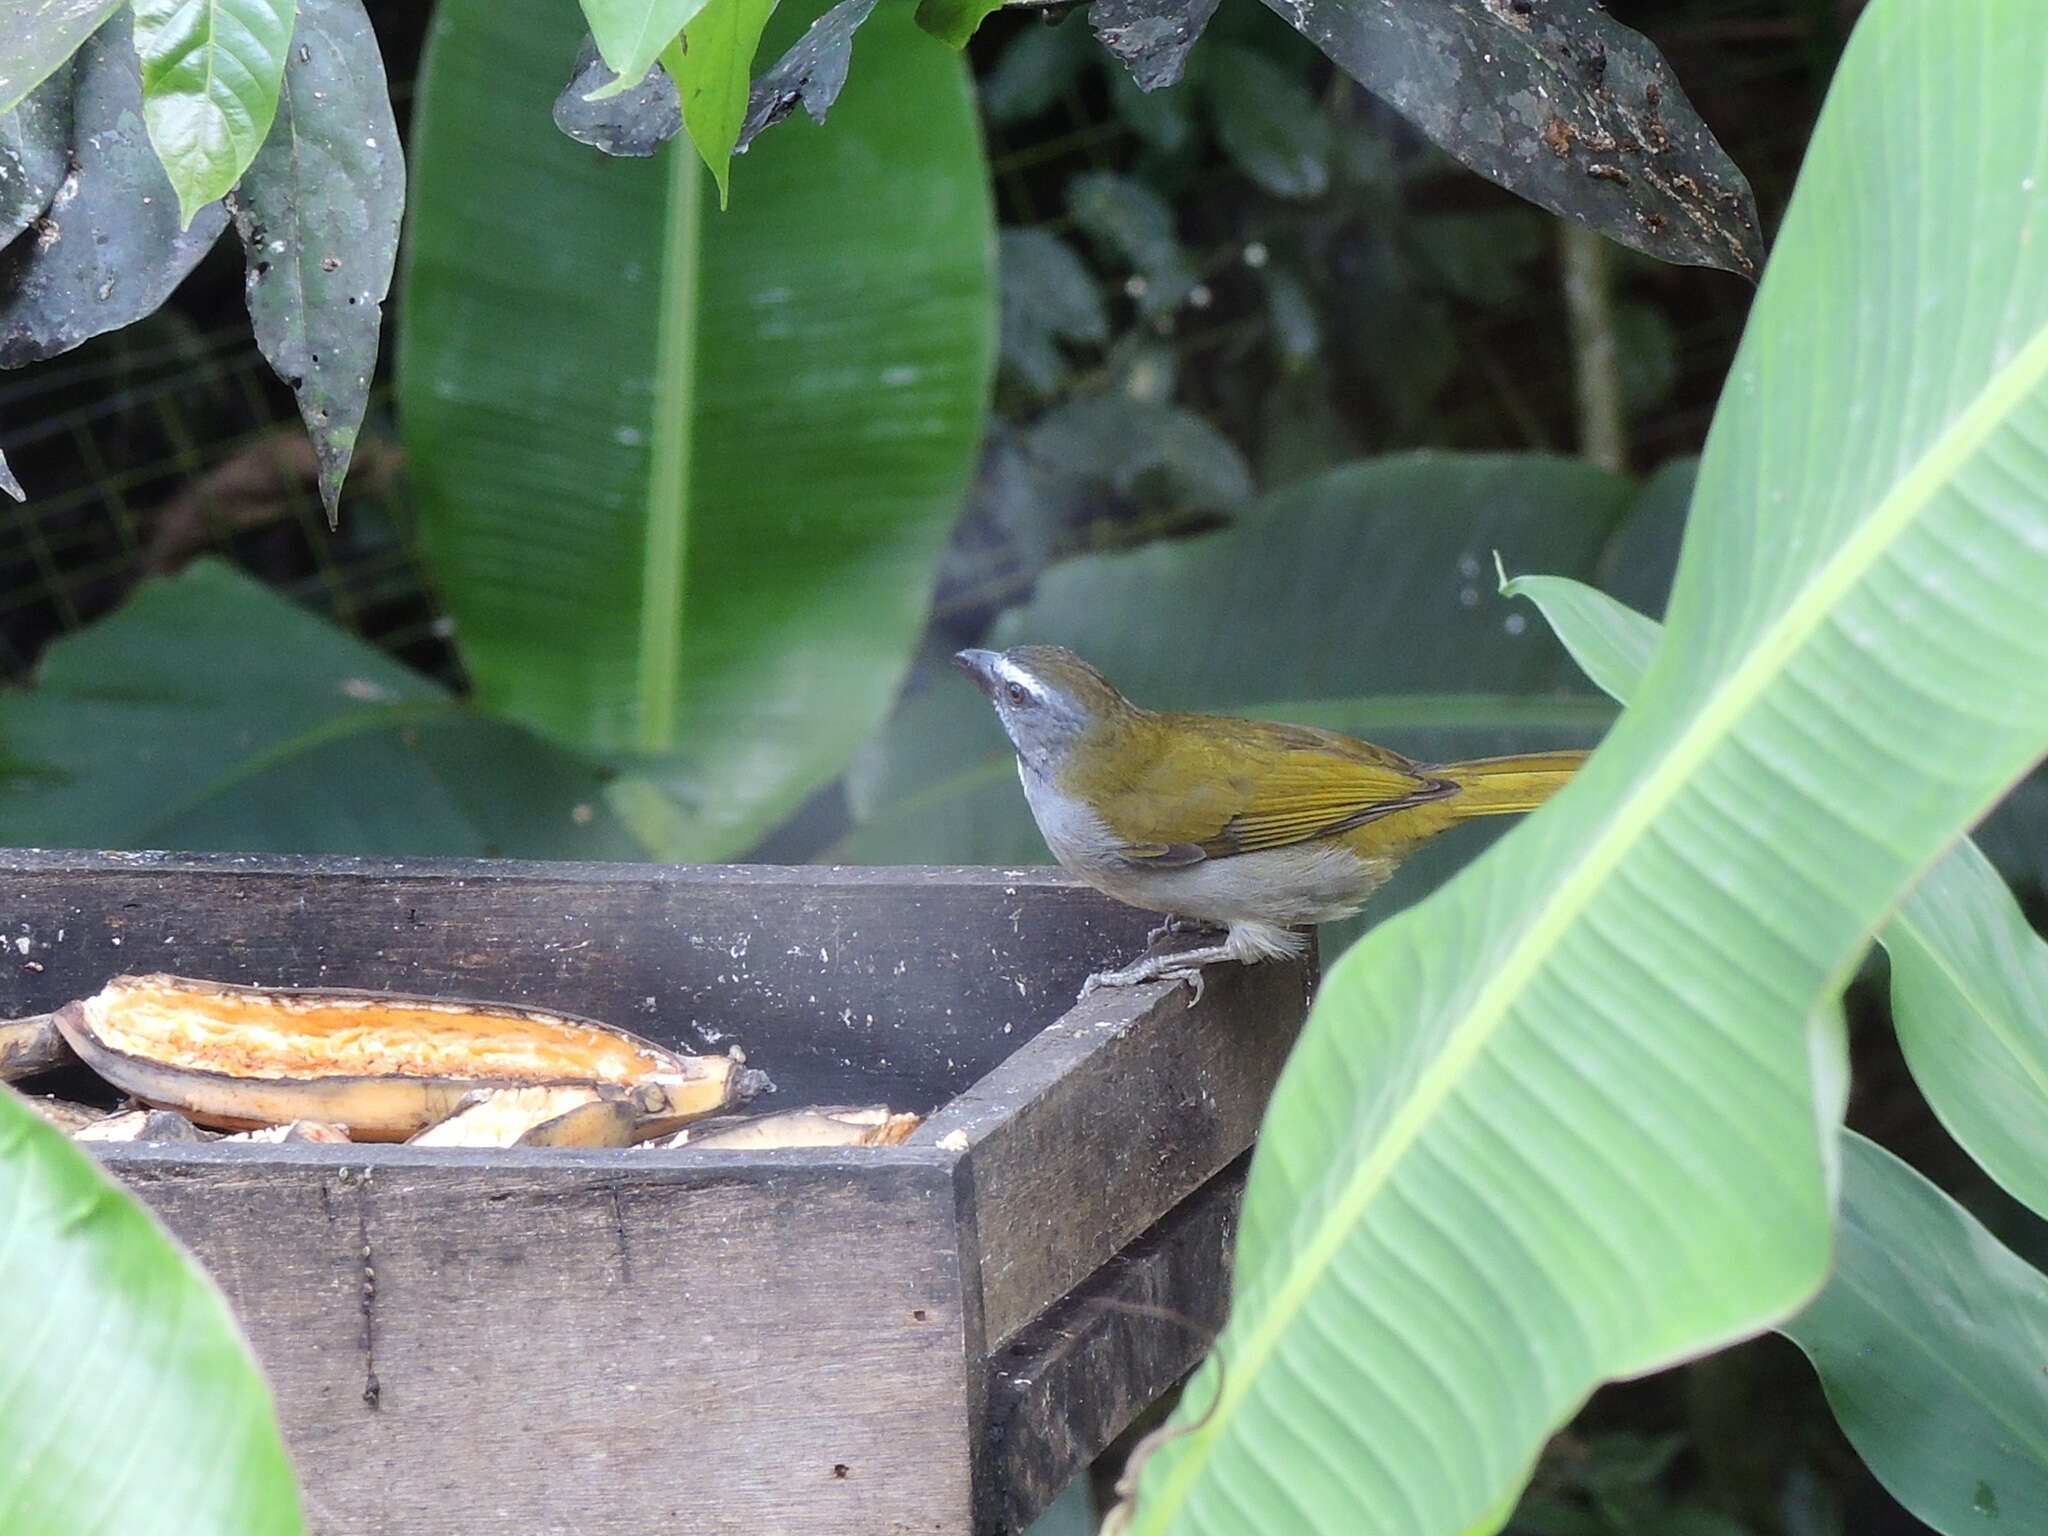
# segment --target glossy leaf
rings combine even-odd
[[[315,449],[322,498],[331,522],[364,412],[377,353],[383,308],[396,258],[404,195],[404,164],[376,38],[360,0],[299,0],[298,24],[271,134],[231,199],[246,255],[248,303],[259,347],[275,371],[292,387]]]
[[[144,1209],[10,1090],[0,1086],[0,1338],[0,1530],[82,1536],[291,1536],[302,1529],[292,1471],[279,1435],[269,1390],[219,1291]]]
[[[681,102],[675,85],[665,68],[651,68],[638,86],[623,92],[606,92],[600,88],[619,78],[605,64],[592,39],[585,37],[569,82],[557,96],[552,112],[554,122],[567,136],[613,155],[644,157],[654,154],[661,144],[674,137],[682,127]]]
[[[0,114],[0,247],[7,244],[47,211],[65,175],[70,126],[70,70],[67,63],[10,111]]]
[[[1838,1419],[1864,1461],[1901,1505],[1945,1536],[2048,1527],[2048,1279],[2006,1249],[1942,1191],[1881,1148],[1853,1134],[1846,1135],[1835,1270],[1820,1297],[1782,1329],[1812,1360]]]
[[[18,502],[26,501],[26,495],[17,478],[7,464],[3,456],[0,456],[0,492],[4,492]]]
[[[2035,932],[1982,850],[1965,838],[1918,881],[1879,936],[1891,957],[1893,1014],[1899,1038],[1916,1081],[1950,1134],[2013,1195],[2048,1215],[2048,978],[2048,945]],[[1661,634],[1659,625],[1594,589],[1564,578],[1525,576],[1503,584],[1504,594],[1531,597],[1587,674],[1610,695],[1625,702],[1639,689]]]
[[[593,92],[594,99],[601,100],[639,86],[661,52],[705,6],[708,0],[579,0],[599,53],[617,77]]]
[[[1665,261],[1724,268],[1753,278],[1762,258],[1762,240],[1748,183],[1709,132],[1653,44],[1608,15],[1597,0],[1548,0],[1525,6],[1478,0],[1265,0],[1270,8],[1316,43],[1333,61],[1467,166],[1533,202]]]
[[[842,0],[810,24],[808,29],[751,88],[747,112],[734,151],[743,154],[760,132],[785,118],[800,102],[814,122],[822,124],[844,86],[850,65],[853,36],[873,11],[877,0]]]
[[[218,204],[203,208],[181,229],[175,194],[143,130],[141,74],[126,11],[114,15],[78,52],[73,72],[70,147],[72,190],[36,240],[17,240],[0,252],[0,367],[15,367],[62,353],[95,336],[152,314],[205,253],[227,223],[228,213]]]
[[[10,112],[69,59],[125,0],[13,0],[0,14],[0,113]]]
[[[32,687],[0,692],[0,735],[9,752],[0,772],[0,845],[183,849],[381,855],[501,855],[540,858],[636,857],[639,848],[605,810],[600,771],[506,723],[482,717],[430,682],[224,564],[201,560],[179,577],[146,584],[115,614],[48,647]]]
[[[709,207],[708,178],[690,156],[602,160],[564,139],[525,105],[549,94],[574,37],[555,0],[447,0],[430,52],[414,125],[414,217],[398,392],[425,544],[479,698],[494,711],[628,763],[641,782],[620,795],[665,857],[716,858],[740,853],[840,768],[885,711],[922,623],[933,574],[970,472],[993,345],[992,227],[970,98],[960,62],[917,34],[906,11],[888,11],[863,33],[866,61],[826,131],[770,140],[748,164],[748,193],[725,215]]]
[[[220,199],[239,181],[268,136],[277,107],[287,52],[294,32],[295,0],[133,0],[134,39],[142,64],[143,114],[150,139],[179,197],[182,226],[189,227],[202,208]]]
[[[919,0],[915,14],[919,27],[953,48],[963,48],[985,18],[1001,7],[1003,0]]]
[[[721,209],[729,202],[729,163],[745,117],[749,98],[751,65],[763,31],[776,5],[776,0],[712,0],[687,28],[684,37],[664,51],[662,59],[679,92],[682,116],[696,150],[718,185]]]
[[[1977,846],[1965,841],[1917,884],[1883,938],[1890,954],[1893,1010],[1898,1036],[1915,1080],[1949,1133],[2009,1192],[2048,1217],[2048,945],[2033,929],[2004,883]]]
[[[1184,71],[1188,54],[1218,8],[1219,0],[1096,0],[1089,8],[1090,27],[1103,45],[1129,68],[1130,77],[1141,91],[1150,92],[1178,83]]]
[[[1573,782],[1431,900],[1377,927],[1333,967],[1273,1099],[1250,1171],[1228,1328],[1184,1401],[1181,1435],[1146,1465],[1131,1531],[1240,1532],[1254,1510],[1301,1532],[1495,1530],[1546,1438],[1602,1380],[1652,1371],[1784,1320],[1812,1297],[1827,1272],[1841,1064],[1830,999],[1904,889],[2048,744],[2048,380],[2048,243],[2024,237],[2048,211],[2048,186],[2035,176],[2048,45],[2024,0],[1954,10],[1879,0],[1865,11],[1832,88],[1703,457],[1663,641],[1634,702]]]

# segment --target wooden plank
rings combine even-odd
[[[0,851],[0,1017],[40,1012],[96,990],[110,975],[165,969],[225,981],[390,988],[529,1003],[592,1015],[690,1050],[722,1050],[738,1042],[779,1084],[773,1106],[878,1101],[923,1113],[975,1081],[1064,1010],[1085,974],[1138,952],[1151,919],[1045,869],[877,869],[321,859],[283,857]]]
[[[1180,983],[1101,991],[1039,1035],[919,1128],[912,1144],[942,1146],[965,1134],[980,1253],[981,1304],[989,1349],[997,1348],[1251,1144],[1270,1089],[1306,1013],[1314,972],[1313,955],[1294,962],[1211,966],[1200,1002]]]
[[[978,1536],[1011,1536],[1021,1531],[1147,1407],[1173,1388],[1201,1359],[1227,1316],[1230,1266],[1248,1157],[1240,1158],[985,1363],[987,1402],[976,1483]]]
[[[970,1524],[970,1397],[951,1171],[944,1159],[889,1148],[848,1156],[789,1152],[769,1168],[744,1154],[427,1152],[413,1148],[207,1147],[109,1150],[107,1161],[202,1259],[222,1285],[269,1372],[317,1536],[471,1536],[477,1532],[771,1536],[821,1531],[962,1536]]]

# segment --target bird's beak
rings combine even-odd
[[[995,666],[999,653],[983,649],[964,649],[953,655],[953,664],[969,677],[984,694],[992,697],[996,675]]]

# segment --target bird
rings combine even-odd
[[[1352,916],[1410,853],[1451,826],[1472,818],[1534,810],[1564,784],[1588,754],[1565,749],[1430,765],[1330,730],[1236,717],[1155,711],[1133,704],[1093,665],[1064,647],[1033,644],[1001,650],[966,648],[952,658],[990,701],[1013,748],[1023,792],[1048,849],[1066,871],[1117,900],[1170,918],[1153,936],[1192,924],[1225,930],[1217,943],[1143,958],[1091,976],[1082,990],[1186,979],[1200,998],[1202,966],[1228,961],[1250,964],[1302,954],[1308,941],[1303,928]]]

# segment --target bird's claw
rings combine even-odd
[[[1084,980],[1076,1001],[1085,1001],[1101,988],[1143,985],[1155,981],[1186,982],[1191,993],[1186,1006],[1191,1007],[1202,999],[1205,983],[1201,967],[1177,967],[1172,963],[1176,956],[1147,956],[1127,966],[1093,973]]]

